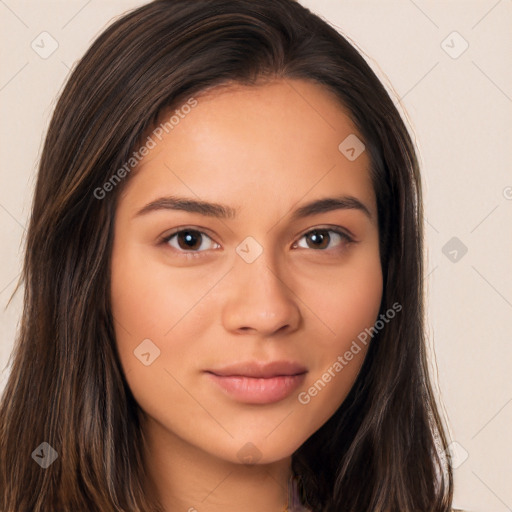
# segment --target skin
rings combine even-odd
[[[376,322],[382,295],[382,281],[376,201],[369,173],[369,159],[365,151],[351,162],[337,149],[340,142],[358,131],[330,91],[320,85],[300,80],[278,80],[255,86],[229,85],[194,96],[199,102],[142,160],[130,177],[117,206],[112,261],[111,296],[119,357],[132,393],[145,414],[146,458],[150,485],[168,511],[228,512],[232,511],[265,512],[282,510],[286,500],[286,484],[290,471],[291,455],[335,413],[354,383],[368,349],[366,345],[306,404],[299,403],[298,394],[309,389],[349,348],[359,333]],[[209,380],[203,370],[247,360],[267,361],[290,360],[302,363],[308,369],[302,386],[286,398],[273,404],[241,404]],[[136,215],[147,203],[171,194],[220,203],[239,210],[236,218],[222,219],[174,209],[162,209]],[[352,195],[368,207],[371,217],[357,209],[338,209],[291,221],[293,210],[313,200],[340,195]],[[167,242],[161,239],[178,228],[194,228],[202,233],[192,251],[176,236]],[[161,354],[147,367],[133,353],[144,339],[151,339]],[[250,264],[235,249],[250,235],[264,251]],[[337,227],[354,237],[350,243],[331,231],[323,232],[325,241],[318,248],[307,233],[316,228],[331,229]],[[244,464],[238,452],[245,446],[257,463]]]

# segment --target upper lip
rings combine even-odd
[[[291,376],[305,373],[308,370],[302,365],[292,361],[282,361],[264,362],[251,361],[228,365],[221,368],[207,370],[208,373],[212,373],[218,376],[242,376],[256,378],[268,378],[280,376]]]

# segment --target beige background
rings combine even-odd
[[[512,314],[512,179],[510,156],[512,128],[512,86],[510,62],[512,43],[512,0],[448,1],[407,0],[387,1],[349,0],[306,0],[302,3],[329,21],[358,45],[382,79],[392,84],[397,105],[407,113],[411,129],[416,135],[422,160],[425,192],[429,337],[436,354],[440,395],[446,407],[457,467],[455,506],[475,512],[512,512],[512,399],[510,325]],[[0,29],[2,34],[0,84],[1,129],[0,204],[0,371],[0,393],[8,373],[7,363],[20,317],[22,292],[6,308],[20,271],[21,257],[36,168],[44,135],[55,100],[70,69],[110,19],[145,2],[108,0],[38,1],[0,0]],[[51,51],[54,38],[59,47],[45,59],[39,55]]]

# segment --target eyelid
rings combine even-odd
[[[176,227],[169,231],[165,231],[165,233],[159,237],[159,241],[164,241],[169,239],[172,236],[183,231],[195,231],[204,234],[213,239],[213,236],[208,229],[191,225],[185,225]]]
[[[341,226],[337,225],[331,225],[327,224],[325,225],[321,225],[309,228],[302,232],[298,237],[298,239],[313,231],[332,231],[344,236],[352,242],[356,242],[355,236],[347,229]]]

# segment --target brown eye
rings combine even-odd
[[[191,231],[182,231],[177,234],[177,238],[178,244],[181,249],[188,250],[192,250],[197,249],[201,246],[202,240],[202,236],[199,232]]]
[[[324,249],[328,246],[330,241],[330,237],[327,231],[314,231],[306,235],[306,239],[312,244],[308,244],[311,248]]]
[[[301,238],[306,240],[306,246],[298,244],[297,245],[302,248],[307,248],[323,250],[328,249],[330,244],[335,247],[343,245],[353,241],[351,237],[339,230],[335,229],[328,229],[314,229],[303,235]]]
[[[180,252],[202,252],[209,249],[216,248],[217,244],[207,235],[200,231],[192,229],[182,229],[184,230],[177,231],[166,237],[163,242]]]

